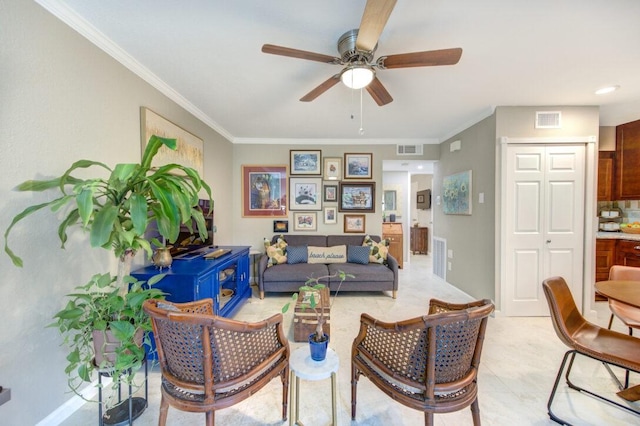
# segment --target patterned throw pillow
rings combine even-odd
[[[272,246],[270,240],[266,238],[264,240],[265,252],[269,259],[267,265],[268,268],[274,265],[287,263],[286,250],[287,244],[283,237],[278,237],[277,241]]]
[[[308,246],[308,263],[313,264],[346,263],[347,255],[347,249],[346,245],[338,245],[336,246],[326,247]]]
[[[287,264],[307,263],[308,253],[307,246],[287,246],[286,252],[287,258]]]
[[[348,248],[347,260],[349,263],[364,264],[369,264],[370,247],[366,246],[355,246],[349,245]]]
[[[370,247],[369,262],[372,263],[377,263],[386,265],[387,263],[388,246],[389,244],[388,240],[384,239],[381,240],[380,243],[376,243],[369,235],[366,235],[362,245]]]

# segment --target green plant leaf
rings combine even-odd
[[[129,199],[130,205],[130,212],[133,225],[135,232],[139,235],[143,235],[147,227],[148,215],[147,200],[145,196],[137,193],[133,193]]]
[[[113,170],[109,179],[109,183],[113,183],[114,180],[118,180],[123,182],[126,181],[136,174],[139,170],[140,165],[133,163],[120,163],[122,164],[117,164]]]
[[[90,233],[90,243],[92,247],[99,247],[109,242],[111,233],[113,229],[114,223],[117,217],[118,211],[117,207],[112,205],[106,205],[96,213]]]
[[[81,191],[76,197],[76,201],[78,206],[78,211],[83,224],[86,227],[88,224],[90,219],[93,212],[93,202],[94,188],[91,186],[85,186]]]
[[[146,147],[141,161],[142,169],[149,170],[151,167],[151,163],[153,158],[157,153],[161,146],[164,145],[173,150],[177,149],[177,140],[173,139],[160,137],[156,135],[152,135],[150,138]]]
[[[14,254],[12,250],[9,249],[8,244],[8,236],[15,224],[24,218],[37,211],[53,203],[53,201],[37,204],[26,208],[20,213],[14,217],[11,223],[4,233],[5,243],[4,247],[5,251],[10,257],[15,266],[22,267],[23,265],[22,259]]]

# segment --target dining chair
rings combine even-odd
[[[618,317],[628,328],[629,335],[633,335],[633,328],[640,329],[640,309],[622,302],[610,299],[608,301],[611,312],[608,328],[611,329],[614,317]],[[640,285],[640,267],[635,267],[620,265],[615,265],[610,268],[609,276],[609,280],[638,281],[638,285]]]
[[[185,411],[206,413],[206,425],[214,426],[215,410],[228,407],[248,398],[275,378],[280,377],[283,386],[282,397],[282,419],[286,421],[289,372],[289,345],[283,331],[282,314],[277,314],[263,321],[253,323],[237,321],[213,315],[213,299],[205,299],[187,303],[173,303],[160,300],[147,300],[144,304],[144,309],[151,318],[161,373],[161,397],[159,425],[165,426],[169,406]]]
[[[353,342],[351,362],[352,366],[352,421],[356,418],[357,386],[359,376],[364,375],[381,390],[393,399],[408,407],[425,412],[425,425],[433,425],[434,413],[446,413],[460,410],[470,406],[474,425],[480,425],[478,397],[477,376],[488,317],[494,311],[494,305],[487,299],[464,304],[453,304],[431,299],[428,315],[402,321],[390,323],[380,321],[367,314],[361,314],[359,333]]]
[[[565,280],[561,277],[553,277],[544,280],[542,284],[549,307],[552,322],[557,335],[564,344],[570,348],[565,354],[557,374],[547,406],[549,416],[553,421],[563,424],[571,424],[553,414],[552,407],[561,376],[569,360],[565,379],[569,388],[582,392],[640,416],[640,411],[636,410],[629,405],[624,405],[591,390],[578,386],[569,379],[574,360],[577,354],[611,365],[636,372],[640,372],[640,339],[602,327],[587,321],[578,310],[570,290]]]

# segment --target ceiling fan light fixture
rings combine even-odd
[[[340,76],[342,83],[346,86],[352,89],[360,89],[369,85],[373,80],[375,76],[375,72],[371,66],[363,64],[358,64],[354,65],[350,65],[343,70]]]

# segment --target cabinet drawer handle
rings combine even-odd
[[[640,250],[640,245],[636,246],[634,246],[635,251],[636,250]]]

